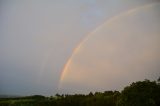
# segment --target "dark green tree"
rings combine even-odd
[[[119,106],[160,106],[160,88],[158,84],[154,81],[152,82],[148,80],[144,80],[146,81],[139,81],[135,83],[133,83],[129,86],[124,88],[124,89],[121,94],[121,95],[117,104]]]

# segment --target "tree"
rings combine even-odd
[[[157,81],[160,82],[160,76]]]
[[[160,102],[159,100],[160,96],[160,88],[158,84],[154,81],[152,82],[148,80],[144,80],[146,81],[139,81],[135,83],[133,83],[129,86],[124,88],[124,89],[121,93],[121,95],[117,104],[119,106],[160,106],[159,102]]]

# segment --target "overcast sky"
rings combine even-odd
[[[8,0],[2,0],[0,3],[0,94],[27,95],[35,94],[52,95],[56,93],[77,91],[82,93],[91,90],[95,91],[96,90],[113,89],[111,88],[119,89],[126,84],[129,84],[125,81],[134,81],[137,79],[142,79],[148,77],[151,79],[157,79],[160,60],[159,51],[160,50],[159,46],[160,22],[157,20],[160,19],[160,6],[158,0],[32,0],[16,0],[12,1]],[[140,9],[132,15],[128,16],[115,19],[115,24],[111,25],[104,24],[113,17],[123,14],[127,11],[144,6],[153,4],[146,12],[144,8]],[[60,82],[61,75],[64,70],[64,66],[71,57],[72,63],[78,64],[76,65],[70,64],[71,69],[70,74],[66,75],[62,82]],[[82,49],[80,53],[74,53],[74,49],[87,37],[89,33],[94,31],[97,27],[101,28],[91,36],[82,45],[84,49]],[[140,53],[151,51],[151,59],[145,61],[140,58],[141,62],[137,62],[141,56],[137,50],[142,51]],[[116,74],[111,73],[114,71],[113,66],[117,71],[120,65],[121,65],[119,73],[116,71],[118,79],[125,78],[118,82],[108,76],[116,78]],[[115,57],[110,59],[113,63],[110,67],[110,72],[106,66],[108,57]],[[107,52],[109,47],[115,45],[115,48],[121,48],[111,52]],[[146,70],[152,74],[147,73],[145,76],[139,76]],[[63,83],[62,88],[58,88],[59,83]],[[140,48],[130,50],[131,46]],[[131,78],[134,70],[138,72]],[[76,73],[81,71],[78,70],[85,70],[79,75]],[[109,81],[115,84],[104,84]],[[130,62],[134,59],[133,55],[136,57],[134,62]],[[142,68],[142,73],[137,71]],[[143,46],[144,45],[145,50],[142,50]],[[89,68],[93,66],[97,68]],[[90,80],[86,78],[90,76]],[[76,78],[72,79],[73,75]],[[130,55],[124,56],[129,53]],[[148,41],[145,39],[151,39]],[[94,57],[90,57],[91,54]],[[74,79],[74,82],[70,81]],[[102,45],[105,46],[103,49]],[[72,54],[75,58],[73,59]],[[124,59],[127,60],[120,61]],[[136,53],[131,54],[132,52]],[[135,43],[136,39],[137,43]]]

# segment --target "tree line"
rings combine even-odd
[[[75,94],[73,95],[65,94],[59,95],[61,94],[56,94],[55,96],[47,97],[40,95],[29,96],[16,98],[1,98],[0,101],[0,106],[160,106],[160,77],[157,81],[153,81],[147,80],[134,82],[128,86],[125,87],[121,92],[117,91],[113,91],[97,92],[94,93],[90,92],[90,93],[85,95],[83,94]]]

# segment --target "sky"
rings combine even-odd
[[[160,22],[159,23],[160,16],[159,9],[160,5],[159,0],[81,0],[36,0],[32,1],[26,0],[15,0],[13,1],[5,0],[0,1],[0,94],[15,95],[31,95],[36,94],[49,95],[53,95],[57,93],[87,93],[90,91],[119,90],[133,81],[148,79],[155,80],[159,77],[160,73],[159,68],[160,70],[160,50],[159,46]]]

